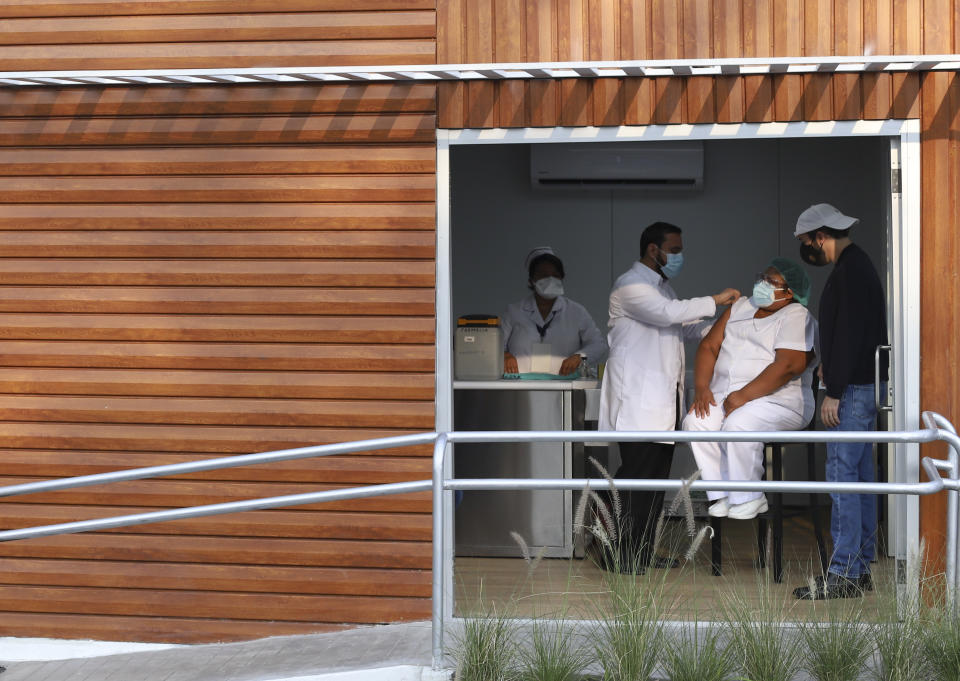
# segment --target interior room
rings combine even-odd
[[[605,334],[611,283],[640,256],[640,232],[653,221],[668,221],[683,229],[685,268],[671,283],[680,298],[713,294],[729,286],[749,295],[757,274],[777,255],[800,261],[793,230],[798,214],[813,203],[828,202],[860,220],[851,237],[870,254],[886,287],[891,148],[886,137],[824,137],[657,142],[457,145],[450,148],[452,317],[474,314],[500,315],[507,305],[530,295],[523,259],[534,246],[552,246],[565,265],[564,295],[584,305]],[[536,549],[538,528],[570,533],[569,512],[578,495],[558,492],[556,506],[523,519],[515,508],[499,520],[489,512],[508,492],[466,492],[457,512],[457,531],[481,521],[493,550],[457,542],[455,582],[465,603],[486,575],[486,586],[510,590],[527,573],[521,552],[509,535],[515,529]],[[805,577],[817,559],[808,514],[788,515],[784,532],[785,586]],[[728,521],[724,535],[724,575],[752,579],[757,553],[755,521]],[[575,170],[605,155],[608,163],[628,162],[633,152],[653,152],[645,177],[628,180]],[[573,540],[552,551],[541,569],[561,576],[573,569],[589,576],[594,568]],[[805,446],[786,447],[783,456],[785,479],[807,479]],[[704,587],[717,589],[723,580],[710,581],[709,542],[704,543],[693,569]],[[696,469],[687,446],[679,445],[675,455],[671,477],[686,477]],[[816,315],[820,293],[831,268],[806,267],[813,285],[809,307]],[[619,459],[614,449],[592,447],[587,451],[614,470]],[[583,449],[574,449],[569,472],[600,477],[583,462]],[[689,396],[696,343],[686,346]],[[786,495],[785,504],[802,508],[809,501],[805,495]],[[816,476],[822,476],[823,446],[817,447]],[[488,429],[518,429],[516,422],[498,426],[495,416]],[[455,426],[462,429],[463,405],[455,410]],[[828,499],[820,499],[824,523],[829,517]],[[592,153],[578,161],[578,147]],[[882,445],[878,454],[882,472],[885,456]],[[520,476],[516,467],[502,477]]]

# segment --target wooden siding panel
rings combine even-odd
[[[0,7],[0,17],[37,17],[151,15],[159,15],[225,13],[256,13],[312,11],[321,12],[350,11],[363,11],[430,10],[436,6],[435,0],[138,0],[134,2],[127,0],[6,0]]]
[[[0,128],[7,132],[0,153],[1,230],[10,247],[0,255],[0,413],[0,461],[7,463],[0,484],[433,430],[434,423],[435,273],[434,89],[428,85],[357,85],[328,86],[4,91]],[[0,547],[11,575],[0,603],[6,622],[19,622],[19,636],[57,632],[71,620],[73,636],[102,637],[106,621],[122,621],[133,639],[204,640],[208,637],[252,637],[329,628],[331,623],[392,621],[424,617],[430,606],[430,494],[419,493],[217,517]],[[429,447],[422,446],[200,474],[185,479],[140,481],[6,501],[0,505],[0,525],[15,527],[260,497],[429,478]],[[118,561],[134,566],[165,561],[145,583],[118,580]],[[310,26],[374,25],[347,14],[314,18]],[[143,15],[137,21],[103,22],[119,30],[166,21]],[[79,578],[57,567],[66,560],[90,566]],[[240,613],[241,597],[277,605]],[[90,22],[78,18],[63,25],[76,31]],[[188,15],[166,25],[190,23]],[[264,26],[278,26],[272,13]]]

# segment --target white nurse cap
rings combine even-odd
[[[536,258],[542,255],[547,254],[557,256],[553,248],[548,246],[540,246],[531,250],[526,257],[524,265],[525,271],[529,271],[530,263]]]

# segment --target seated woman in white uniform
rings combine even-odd
[[[698,348],[695,366],[695,395],[693,405],[682,424],[686,431],[756,431],[799,430],[805,427],[814,415],[815,405],[811,386],[814,367],[817,323],[806,307],[811,282],[798,264],[784,258],[774,258],[767,269],[758,276],[751,299],[741,298],[722,314]],[[763,444],[759,442],[695,442],[690,444],[703,480],[760,480],[762,473]],[[710,516],[750,519],[769,508],[762,492],[737,492],[709,491],[708,498],[713,502],[708,511]]]
[[[504,374],[549,373],[565,376],[575,374],[584,358],[593,365],[605,359],[608,350],[606,340],[584,307],[564,296],[563,280],[565,276],[563,263],[550,247],[540,247],[530,252],[525,263],[531,295],[508,306],[501,319],[505,347],[504,360]]]

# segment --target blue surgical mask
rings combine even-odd
[[[666,264],[661,265],[661,271],[668,279],[676,277],[682,269],[684,260],[682,253],[664,253],[666,260]]]
[[[556,298],[564,293],[563,283],[561,279],[554,277],[545,277],[534,282],[534,287],[537,293],[542,297],[546,299],[551,300]]]
[[[767,281],[762,280],[755,283],[751,300],[754,305],[759,308],[765,308],[771,305],[776,301],[775,294],[776,288]]]

